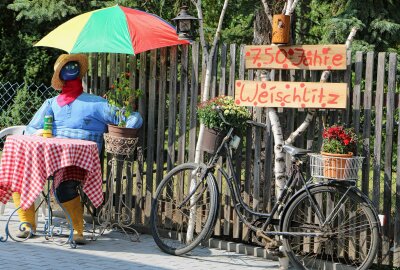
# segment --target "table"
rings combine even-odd
[[[45,138],[33,135],[12,135],[7,137],[3,150],[0,167],[0,199],[3,203],[7,203],[13,192],[19,192],[21,195],[21,208],[25,210],[29,208],[42,191],[47,179],[51,176],[54,176],[54,184],[56,188],[62,181],[68,177],[82,181],[83,190],[90,200],[95,208],[99,207],[103,201],[102,182],[102,178],[100,162],[97,146],[95,142],[74,139],[56,138]]]
[[[74,179],[82,181],[82,189],[92,203],[95,208],[99,207],[103,202],[102,179],[100,162],[97,145],[95,142],[74,139],[56,138],[45,138],[33,135],[12,135],[7,137],[2,154],[0,168],[0,201],[6,204],[14,191],[21,193],[21,208],[25,210],[29,208],[40,194],[44,187],[47,179],[53,178],[53,188],[57,188],[62,181],[66,179]]]

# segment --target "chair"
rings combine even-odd
[[[4,129],[0,131],[0,139],[1,139],[8,135],[22,135],[25,133],[26,127],[27,126],[21,125],[17,126],[12,126]],[[0,203],[0,215],[3,215],[5,210],[5,204]],[[46,209],[45,204],[42,204],[41,208],[42,210],[42,215],[45,216],[46,214]],[[40,198],[38,198],[35,203],[36,204],[40,203]]]

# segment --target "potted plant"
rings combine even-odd
[[[127,122],[130,115],[135,112],[136,108],[136,103],[139,97],[140,97],[144,94],[143,90],[139,89],[132,89],[130,86],[130,73],[123,72],[117,79],[115,79],[109,91],[106,92],[105,98],[108,100],[109,104],[118,107],[119,109],[116,114],[118,125],[108,125],[108,130],[111,135],[118,137],[137,137],[137,133],[138,129],[130,128],[126,127]]]
[[[217,105],[221,110],[226,121],[230,123],[239,132],[242,130],[247,120],[251,119],[251,114],[246,107],[236,105],[233,98],[229,96],[218,96],[214,98],[198,104],[197,113],[200,120],[206,127],[203,139],[202,150],[210,153],[214,153],[228,130],[229,130],[230,126],[226,125],[221,119],[216,109]]]
[[[335,179],[345,179],[345,173],[348,160],[353,157],[353,153],[356,151],[358,138],[351,127],[347,129],[342,126],[338,125],[333,125],[333,126],[325,128],[323,132],[323,142],[321,152],[323,158],[324,174],[325,177]]]

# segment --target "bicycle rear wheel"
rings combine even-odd
[[[158,187],[153,201],[151,215],[151,227],[153,238],[160,249],[169,254],[176,255],[181,255],[190,251],[194,248],[207,236],[209,231],[213,229],[213,224],[217,214],[217,205],[218,191],[211,173],[201,179],[201,167],[193,163],[186,163],[178,166],[169,172]],[[191,184],[193,181],[198,185],[194,191],[190,191]]]
[[[322,220],[317,216],[316,207],[312,206],[310,197],[305,191],[289,205],[282,224],[282,232],[298,233],[292,236],[285,236],[283,242],[288,256],[297,269],[335,269],[339,270],[350,269],[368,269],[376,255],[379,242],[379,222],[376,218],[369,202],[351,190],[346,194],[347,188],[338,186],[320,186],[311,188],[310,192],[314,202],[320,210],[323,216]],[[328,224],[322,225],[330,215],[334,218]]]

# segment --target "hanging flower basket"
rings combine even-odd
[[[219,130],[213,129],[212,129],[205,127],[202,144],[201,146],[201,150],[205,151],[208,153],[213,154],[215,153],[222,142],[223,139],[226,134],[227,133]]]

